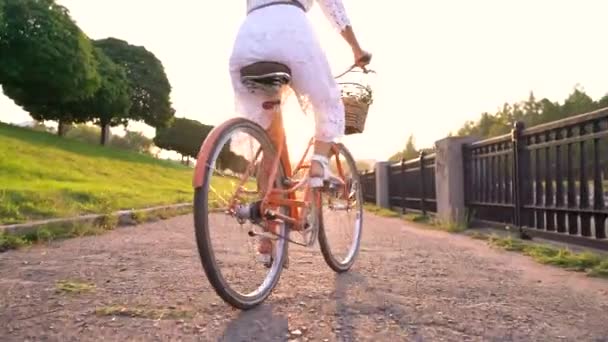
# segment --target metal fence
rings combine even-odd
[[[514,218],[513,157],[513,143],[510,135],[506,135],[464,146],[465,184],[465,200],[470,215],[479,220],[513,224]]]
[[[408,209],[419,211],[425,214],[428,212],[436,212],[435,179],[435,154],[426,155],[423,151],[418,158],[407,161],[402,160],[401,163],[393,164],[389,166],[389,201],[392,208],[399,207],[404,214]]]
[[[608,196],[608,108],[597,111],[526,129],[520,122],[513,129],[512,134],[474,143],[464,147],[465,165],[465,185],[467,206],[474,218],[481,220],[512,224],[552,238],[608,249],[607,208]]]
[[[421,153],[419,158],[389,165],[389,201],[392,208],[401,208],[402,212],[413,210],[421,212],[425,214],[429,212],[436,212],[435,179],[435,154],[429,154]],[[376,172],[364,172],[361,176],[364,198],[366,202],[376,203]]]
[[[375,172],[368,172],[370,171],[360,174],[363,196],[365,202],[374,203],[376,202],[376,181]]]

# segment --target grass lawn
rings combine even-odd
[[[586,272],[588,276],[608,278],[608,256],[599,254],[589,251],[577,253],[565,248],[560,248],[547,244],[542,244],[527,242],[510,236],[504,237],[482,233],[478,231],[473,231],[466,234],[472,238],[486,241],[489,245],[509,251],[521,253],[530,257],[540,263],[551,265],[567,269],[573,271]],[[403,216],[396,212],[388,209],[381,208],[366,203],[365,208],[368,212],[379,216],[391,218],[401,218],[407,221],[427,224],[427,227],[446,231],[452,233],[461,233],[466,232],[466,226],[459,224],[444,223],[438,222],[418,214],[410,214]]]
[[[192,191],[191,185],[192,169],[175,163],[159,160],[143,155],[111,148],[87,144],[39,132],[0,123],[0,224],[18,223],[38,219],[64,217],[87,213],[106,213],[114,210],[137,208],[192,201]]]

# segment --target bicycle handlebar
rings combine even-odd
[[[369,64],[370,63],[372,58],[372,54],[367,54],[361,58],[354,64],[351,66],[345,71],[337,76],[333,78],[337,79],[341,77],[350,72],[356,68],[360,68],[361,69],[363,73],[367,74],[368,73],[375,73],[375,71],[370,69],[367,69],[365,65]],[[363,66],[359,65],[363,63]]]

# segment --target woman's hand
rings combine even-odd
[[[371,60],[372,55],[364,50],[360,48],[355,48],[353,50],[355,65],[362,68],[369,64]]]
[[[354,32],[351,26],[349,24],[341,33],[341,35],[350,46],[353,52],[354,56],[355,64],[359,67],[363,68],[370,63],[372,55],[361,48],[358,42]]]

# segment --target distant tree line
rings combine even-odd
[[[417,149],[415,143],[415,138],[412,133],[408,138],[404,149],[396,153],[389,158],[389,162],[399,162],[403,160],[408,161],[419,157],[422,152],[429,153],[433,153],[434,149],[430,148],[424,149]]]
[[[477,121],[468,121],[456,132],[455,136],[471,136],[481,139],[489,138],[510,133],[516,121],[521,121],[528,127],[550,122],[608,107],[608,94],[598,100],[593,100],[581,87],[576,86],[563,103],[554,102],[546,98],[538,100],[531,91],[527,100],[513,103],[506,103],[494,113],[484,112]],[[402,159],[409,160],[418,157],[421,151],[431,153],[434,149],[416,149],[414,136],[410,135],[403,150],[394,154],[389,160],[396,163]]]
[[[522,121],[528,128],[537,125],[562,119],[572,116],[589,112],[602,108],[608,107],[608,94],[595,102],[584,90],[577,86],[570,95],[566,98],[562,104],[558,102],[553,102],[546,98],[537,100],[531,91],[527,100],[511,104],[506,103],[493,114],[486,112],[481,114],[480,118],[476,121],[467,121],[457,132],[457,136],[474,136],[480,138],[487,138],[509,133],[513,127],[515,122]]]

